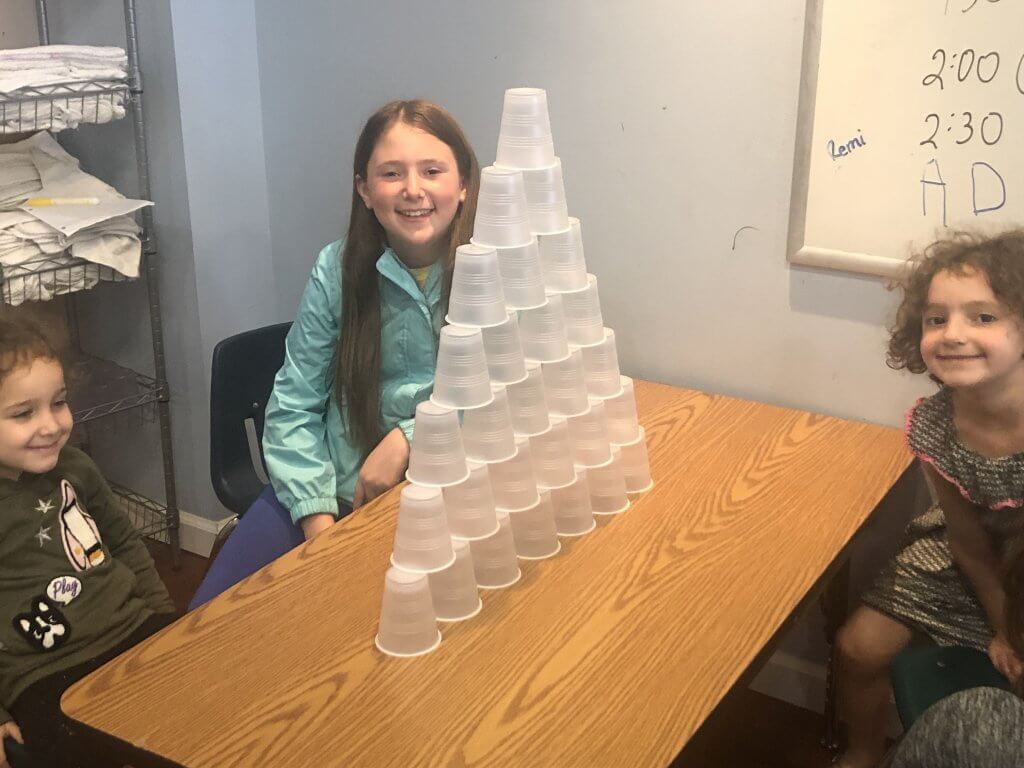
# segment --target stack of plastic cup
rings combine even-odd
[[[526,362],[527,377],[522,381],[505,387],[510,409],[514,431],[517,436],[530,436],[546,431],[550,424],[541,364],[533,362]]]
[[[489,404],[493,398],[491,390],[487,363],[480,329],[454,325],[449,325],[441,328],[433,391],[430,400],[439,406],[457,409],[471,409]]]
[[[582,352],[578,349],[570,349],[569,357],[562,361],[542,364],[542,370],[546,399],[551,414],[563,416],[576,416],[589,410],[588,394],[582,360]]]
[[[462,430],[463,441],[467,458],[481,462],[495,462],[511,458],[515,452],[514,434],[505,386],[500,384],[491,384],[493,399],[491,403],[482,407],[465,411],[463,415]]]
[[[511,309],[529,309],[543,305],[546,301],[544,280],[536,237],[521,246],[496,248],[506,305]]]
[[[611,448],[606,424],[604,402],[595,398],[590,400],[590,410],[580,415],[570,417],[566,420],[575,464],[586,466],[594,466],[602,464],[611,458]]]
[[[406,476],[409,481],[420,485],[441,487],[461,483],[469,476],[457,411],[436,405],[429,401],[423,401],[416,406],[414,438],[410,447],[409,466]]]
[[[489,375],[492,383],[511,384],[523,381],[527,376],[524,356],[520,340],[517,314],[509,311],[506,321],[499,325],[482,329],[482,334]]]
[[[603,321],[596,278],[592,275],[587,275],[587,286],[577,291],[560,293],[566,325],[566,331],[569,343],[579,346],[587,346],[600,343],[604,338]]]
[[[627,492],[632,493],[640,493],[649,490],[653,485],[649,466],[649,462],[644,429],[640,426],[638,438],[628,443],[615,446],[621,451],[623,473]]]
[[[563,417],[551,417],[551,426],[547,431],[529,438],[531,452],[538,483],[541,488],[555,488],[567,485],[575,480],[575,471],[573,463],[573,450],[566,421]]]
[[[529,223],[523,176],[520,170],[490,166],[482,169],[473,236],[471,242],[480,245],[503,247],[525,246],[534,239]]]
[[[521,311],[519,319],[521,340],[526,359],[541,362],[554,362],[563,360],[569,356],[569,350],[563,308],[560,294],[549,295],[546,304],[534,309]]]
[[[402,487],[393,550],[391,557],[392,565],[408,571],[428,573],[444,569],[451,565],[454,559],[441,488],[420,486],[411,483]]]
[[[581,290],[587,286],[587,269],[584,255],[580,222],[577,218],[569,217],[568,228],[560,232],[538,236],[542,269],[546,289],[551,292],[564,292]]]
[[[593,513],[597,515],[611,515],[620,513],[626,510],[630,504],[627,494],[621,461],[621,452],[618,446],[613,445],[611,449],[611,458],[602,465],[587,468],[587,479]]]
[[[554,165],[555,156],[545,90],[534,88],[513,88],[505,91],[503,108],[496,153],[496,165],[514,168],[540,168]]]
[[[469,541],[455,539],[452,544],[455,555],[455,562],[446,569],[429,575],[429,587],[437,621],[458,621],[470,618],[478,614],[482,607],[477,587]]]
[[[493,535],[497,530],[497,522],[494,499],[487,464],[469,461],[470,476],[460,484],[449,486],[443,489],[444,503],[449,532],[452,537],[469,540],[483,538]]]
[[[557,531],[559,536],[579,536],[587,533],[594,529],[596,525],[593,515],[586,473],[585,469],[577,468],[577,476],[575,481],[567,486],[549,491],[551,497]]]
[[[634,391],[633,380],[625,376],[620,376],[621,393],[617,395],[604,400],[606,419],[610,441],[614,443],[623,444],[633,442],[639,434],[639,428]]]
[[[492,247],[470,244],[457,247],[452,280],[447,321],[451,323],[479,328],[500,325],[508,319],[498,262],[497,251]]]
[[[498,510],[522,509],[532,506],[538,498],[537,480],[531,455],[529,438],[516,437],[517,454],[510,459],[488,465],[494,501]]]
[[[619,395],[622,387],[616,348],[614,331],[605,327],[603,340],[597,344],[589,346],[581,347],[588,390],[589,394],[595,397],[607,398]]]
[[[558,553],[562,547],[558,539],[550,495],[548,491],[541,491],[538,501],[530,507],[522,510],[508,511],[512,529],[517,556],[523,559],[545,559]]]
[[[561,161],[556,157],[553,165],[539,168],[523,169],[524,184],[527,202],[530,225],[533,232],[539,234],[561,232],[569,227],[567,206],[563,180]]]
[[[518,563],[510,520],[507,512],[499,510],[497,517],[500,529],[492,536],[482,539],[470,541],[473,566],[477,584],[480,588],[495,589],[509,586],[517,582],[522,575]]]
[[[386,573],[379,627],[375,642],[378,649],[391,656],[410,657],[424,654],[435,649],[441,641],[441,634],[438,629],[427,576],[392,567]]]

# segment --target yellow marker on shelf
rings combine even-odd
[[[63,198],[57,197],[55,198],[30,198],[23,204],[32,207],[57,206],[73,205],[76,206],[93,206],[101,204],[99,197],[73,197]]]

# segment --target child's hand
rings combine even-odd
[[[1000,633],[995,635],[988,648],[988,654],[993,664],[999,672],[1003,674],[1011,683],[1015,683],[1020,677],[1024,669],[1024,665],[1014,651],[1007,638]]]
[[[7,758],[4,746],[4,738],[9,737],[20,744],[24,743],[20,730],[14,721],[8,721],[0,724],[0,768],[10,768]]]
[[[404,433],[401,429],[396,427],[384,437],[368,456],[359,472],[353,498],[353,508],[357,508],[398,484],[402,479],[408,463],[410,449]]]

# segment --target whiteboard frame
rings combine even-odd
[[[806,243],[806,214],[810,172],[818,69],[820,60],[821,25],[824,0],[807,0],[798,107],[787,248],[787,259],[791,265],[807,266],[893,279],[898,279],[906,273],[909,265],[906,259],[825,248]]]

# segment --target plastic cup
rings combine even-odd
[[[651,476],[646,441],[645,430],[640,426],[639,431],[639,437],[629,443],[617,445],[621,452],[622,467],[627,493],[640,493],[648,490],[654,485]]]
[[[429,588],[437,621],[458,621],[470,618],[479,613],[482,607],[477,587],[469,541],[455,539],[452,544],[455,555],[455,562],[446,569],[429,575]]]
[[[621,452],[618,446],[613,445],[611,449],[611,457],[605,464],[587,468],[587,479],[593,513],[597,515],[612,515],[620,513],[626,510],[630,504],[627,494],[621,460]]]
[[[470,476],[460,484],[443,488],[444,503],[449,533],[453,537],[469,540],[483,538],[494,534],[497,530],[495,506],[488,467],[485,463],[469,462]]]
[[[559,294],[561,298],[569,343],[579,346],[586,346],[600,343],[604,337],[603,321],[596,276],[587,274],[587,286],[581,290]]]
[[[550,494],[543,490],[537,502],[527,509],[512,511],[508,511],[512,529],[517,556],[522,559],[534,560],[547,558],[559,553],[561,546],[557,534]]]
[[[541,364],[527,361],[526,366],[527,377],[523,381],[505,386],[511,414],[513,427],[516,436],[530,436],[546,431],[550,424]]]
[[[523,351],[521,346],[517,314],[509,311],[503,324],[482,329],[482,334],[489,375],[492,383],[511,384],[524,380],[527,376]]]
[[[549,292],[562,292],[579,290],[587,287],[587,269],[584,254],[580,222],[577,218],[569,217],[567,228],[562,231],[538,236],[540,255],[545,287]]]
[[[564,360],[569,354],[563,309],[560,294],[549,295],[546,304],[533,309],[521,311],[519,317],[521,340],[526,359],[538,362],[553,362]]]
[[[486,462],[501,461],[512,457],[515,452],[514,433],[504,384],[491,384],[493,399],[490,404],[464,412],[462,426],[463,440],[467,458],[475,461]]]
[[[518,581],[522,574],[518,565],[511,523],[507,512],[499,510],[497,517],[500,529],[494,534],[486,538],[470,541],[470,546],[474,571],[478,588],[495,589],[510,586]]]
[[[517,454],[510,459],[488,465],[494,502],[497,510],[523,509],[533,505],[538,497],[537,481],[531,455],[529,438],[516,437]]]
[[[630,377],[620,375],[620,383],[622,390],[619,394],[604,400],[606,420],[610,442],[622,444],[633,442],[640,433],[637,415],[633,381]]]
[[[457,411],[424,400],[416,406],[414,436],[410,447],[409,468],[406,474],[407,479],[419,485],[440,487],[460,483],[469,476]]]
[[[581,353],[579,349],[571,349],[569,356],[565,360],[541,364],[546,400],[551,414],[562,416],[576,416],[586,412],[590,407]]]
[[[446,320],[450,323],[480,328],[498,325],[506,322],[507,314],[497,253],[494,248],[470,243],[457,247],[453,272],[448,313]]]
[[[427,576],[391,567],[386,573],[378,633],[375,638],[375,646],[385,654],[401,657],[419,656],[435,649],[441,641],[441,634],[438,630]]]
[[[391,564],[408,571],[426,573],[441,570],[450,566],[454,559],[441,488],[420,486],[411,483],[402,487]]]
[[[536,238],[532,238],[526,245],[496,248],[506,305],[510,309],[529,309],[543,305],[546,300],[545,285]]]
[[[590,409],[583,414],[566,419],[574,463],[585,467],[601,465],[611,458],[611,447],[606,422],[604,404],[602,400],[591,398]]]
[[[578,467],[576,480],[569,485],[549,491],[551,499],[558,536],[580,536],[593,530],[597,524],[593,516],[586,471]]]
[[[605,327],[603,340],[596,345],[581,347],[588,392],[591,396],[603,398],[613,397],[621,393],[622,387],[617,355],[614,331]]]
[[[563,486],[575,481],[575,471],[573,461],[573,452],[566,421],[563,417],[551,417],[551,426],[547,431],[529,438],[531,451],[538,485],[545,489]]]
[[[545,90],[534,88],[513,88],[505,91],[503,108],[496,153],[496,164],[513,168],[539,168],[553,165],[555,156]]]
[[[540,168],[522,169],[530,226],[533,233],[542,234],[563,231],[569,227],[568,214],[561,162],[557,157],[552,165]]]
[[[448,324],[441,329],[433,390],[430,400],[437,405],[448,408],[461,409],[471,409],[489,404],[493,398],[491,390],[486,358],[480,329]]]
[[[482,169],[473,234],[471,242],[479,245],[509,247],[526,245],[534,238],[529,223],[523,176],[521,170],[491,166]]]

